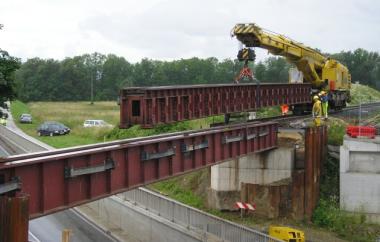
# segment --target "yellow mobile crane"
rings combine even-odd
[[[255,55],[253,47],[258,47],[266,49],[272,54],[282,56],[295,65],[299,71],[303,73],[303,81],[312,84],[313,92],[311,96],[322,90],[327,92],[329,96],[329,107],[336,109],[340,109],[346,106],[346,102],[350,102],[351,76],[347,68],[336,60],[325,56],[318,51],[302,44],[282,35],[265,30],[253,23],[246,24],[237,24],[232,30],[231,35],[235,37],[246,46],[238,52],[238,59],[245,62],[245,69],[249,61],[254,61]],[[310,109],[310,105],[300,105],[292,108],[294,112],[299,113]]]

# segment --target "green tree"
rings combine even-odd
[[[15,72],[20,66],[20,60],[17,58],[10,56],[7,51],[1,50],[0,48],[0,103],[1,105],[6,101],[9,99],[13,99],[14,98],[16,94],[15,87],[15,80],[14,82],[15,76]]]
[[[103,65],[103,70],[102,79],[99,85],[96,97],[97,100],[113,100],[117,97],[119,89],[125,85],[129,86],[133,85],[132,73],[133,71],[132,65],[126,61],[124,57],[119,57],[113,54],[109,54],[106,59]]]
[[[94,95],[90,100],[113,100],[118,93],[119,89],[125,86],[151,86],[197,84],[232,83],[243,66],[242,62],[228,59],[221,61],[213,57],[205,59],[195,57],[187,59],[168,61],[153,60],[145,58],[139,62],[132,64],[122,57],[112,54],[106,56],[98,53],[92,53],[79,56],[69,57],[61,61],[35,58],[27,60],[16,73],[16,85],[19,97],[24,101],[51,100],[87,100],[91,94],[91,82]],[[351,72],[353,81],[358,80],[362,83],[380,88],[380,58],[378,52],[369,52],[363,49],[358,49],[352,52],[343,52],[332,55],[348,67]],[[293,66],[281,57],[271,57],[266,60],[249,64],[256,78],[262,82],[288,83],[288,69]]]
[[[380,57],[378,52],[370,52],[366,50],[359,48],[352,52],[351,51],[345,52],[343,51],[337,54],[330,55],[334,58],[338,60],[345,65],[346,65],[350,72],[352,77],[352,81],[354,82],[358,81],[363,84],[369,85],[375,88],[380,88]]]
[[[90,82],[91,74],[91,70],[87,63],[87,55],[81,56],[76,56],[72,58],[65,58],[60,64],[59,76],[56,80],[55,88],[60,91],[54,96],[59,100],[69,101],[70,100],[88,100],[90,95],[90,88],[91,80]]]
[[[254,75],[256,79],[257,79],[261,82],[265,80],[267,80],[266,73],[267,72],[267,68],[265,64],[261,61],[255,66],[254,71]]]
[[[92,105],[93,103],[96,90],[98,90],[96,87],[98,86],[102,79],[103,71],[103,65],[106,59],[106,56],[97,52],[95,52],[91,54],[87,54],[83,56],[85,59],[85,63],[88,68],[89,72],[90,80],[90,99]]]
[[[268,82],[281,83],[287,83],[288,81],[288,72],[291,65],[287,62],[285,58],[279,57],[269,57],[265,62],[267,68],[266,69],[266,76],[265,74],[266,79],[262,81]]]

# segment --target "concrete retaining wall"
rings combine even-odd
[[[341,209],[352,212],[357,212],[365,214],[370,221],[380,223],[380,141],[380,137],[373,139],[354,139],[346,136],[343,144],[340,149],[340,203]]]
[[[264,185],[286,179],[290,179],[294,165],[294,149],[290,148],[279,148],[265,153],[253,154],[237,159],[231,160],[218,165],[212,166],[211,171],[211,189],[215,190],[219,192],[224,191],[240,191],[242,183],[247,183]]]
[[[184,242],[193,242],[204,241],[217,242],[221,240],[207,233],[199,233],[165,219],[146,209],[133,204],[133,203],[125,201],[116,196],[113,196],[108,198],[99,200],[85,205],[80,208],[80,211],[84,213],[93,220],[95,216],[101,219],[95,222],[100,226],[105,225],[112,234],[122,241],[135,242],[133,241],[146,242],[150,241],[165,242],[175,242],[179,241]]]

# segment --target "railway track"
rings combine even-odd
[[[240,121],[234,122],[229,123],[235,125],[246,123],[253,123],[258,122],[256,123],[265,122],[278,122],[280,125],[287,124],[292,121],[294,121],[302,119],[309,117],[311,118],[311,113],[306,113],[308,114],[298,115],[292,115],[294,114],[268,117],[264,117],[250,120],[246,120],[245,122],[238,122]],[[341,110],[334,110],[329,112],[329,115],[334,117],[343,115],[347,112],[354,111],[360,109],[360,108],[366,110],[366,109],[379,108],[380,110],[380,102],[376,102],[372,103],[368,103],[359,105],[350,106],[345,108]],[[218,122],[210,125],[212,127],[218,127],[226,125],[224,122]]]

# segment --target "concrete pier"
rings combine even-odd
[[[234,202],[239,201],[240,197],[241,186],[243,183],[263,185],[267,185],[282,181],[286,181],[290,182],[294,165],[294,148],[285,148],[281,147],[281,148],[258,154],[253,154],[228,161],[218,165],[212,166],[211,171],[211,188],[209,194],[209,204],[216,208],[223,210],[232,210]]]
[[[323,165],[323,161],[326,156],[327,150],[326,146],[327,142],[327,130],[325,126],[319,127],[311,127],[303,129],[294,129],[288,128],[279,130],[278,137],[278,148],[233,159],[218,165],[212,166],[211,171],[211,185],[208,194],[208,203],[209,207],[222,210],[235,210],[235,202],[239,201],[253,203],[256,205],[256,209],[255,214],[265,217],[271,218],[284,217],[291,217],[295,219],[310,219],[319,199],[319,190],[320,176]]]
[[[380,141],[380,136],[378,136],[374,139],[361,139],[345,136],[343,144],[340,148],[340,206],[342,210],[361,213],[366,215],[369,221],[380,223]]]

